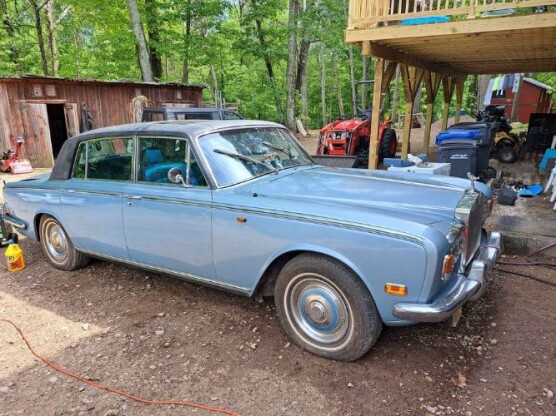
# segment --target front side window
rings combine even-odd
[[[218,186],[225,186],[245,181],[249,179],[288,168],[312,164],[311,160],[292,135],[286,130],[282,128],[246,128],[223,131],[202,136],[199,140],[200,147],[214,175]]]
[[[186,140],[173,138],[150,138],[144,137],[139,139],[139,153],[140,157],[138,175],[138,182],[179,185],[183,184],[174,184],[169,180],[168,175],[169,170],[173,168],[177,168],[181,170],[184,179],[187,185],[198,186],[207,186],[207,183],[195,158]]]
[[[74,170],[73,177],[83,179],[96,179],[120,181],[131,181],[132,177],[133,155],[133,138],[118,138],[116,139],[102,139],[92,140],[81,143],[78,149]]]

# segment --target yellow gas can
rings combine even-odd
[[[13,272],[21,270],[25,268],[25,262],[23,252],[19,246],[19,245],[11,241],[10,241],[5,253],[7,264],[8,270]]]

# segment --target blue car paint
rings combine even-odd
[[[50,181],[44,178],[7,184],[4,198],[28,225],[25,235],[35,239],[34,220],[37,214],[46,212],[60,221],[78,248],[88,252],[99,252],[110,258],[185,272],[220,283],[225,287],[235,287],[247,295],[253,295],[266,269],[276,258],[293,251],[312,251],[333,257],[344,263],[360,276],[373,296],[383,320],[390,325],[406,324],[392,315],[392,308],[401,298],[384,293],[384,283],[405,284],[409,290],[403,302],[427,302],[455,281],[440,282],[441,260],[449,248],[445,236],[448,229],[459,221],[454,218],[456,204],[470,184],[468,180],[446,177],[418,177],[390,172],[327,168],[310,166],[288,169],[229,187],[211,190],[202,188],[170,188],[163,185],[148,185],[87,180]],[[136,201],[125,197],[140,193],[146,198]],[[477,183],[476,188],[490,196],[490,190]],[[149,241],[155,233],[160,246]],[[130,214],[126,208],[137,208],[137,213]],[[17,209],[23,199],[26,210]]]

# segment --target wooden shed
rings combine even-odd
[[[521,89],[518,106],[518,121],[522,123],[528,123],[531,113],[549,113],[552,109],[552,95],[553,91],[551,87],[538,81],[528,78],[524,78]],[[496,105],[505,105],[506,116],[510,119],[512,106],[515,94],[512,88],[507,88],[503,90],[492,92],[491,104]]]
[[[16,76],[12,77],[0,77],[0,144],[2,152],[14,148],[13,138],[26,133],[32,136],[26,143],[22,150],[23,156],[30,159],[34,167],[48,168],[53,166],[54,161],[64,141],[80,132],[95,128],[128,123],[137,121],[144,106],[154,107],[163,105],[175,107],[198,107],[202,105],[202,94],[203,86],[197,86],[169,83],[162,84],[127,81],[105,81],[69,79],[35,76]]]

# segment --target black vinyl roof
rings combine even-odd
[[[122,137],[139,135],[146,136],[150,135],[163,136],[187,137],[192,138],[215,131],[237,128],[260,127],[284,127],[279,124],[271,122],[252,120],[183,120],[177,121],[167,121],[129,124],[106,127],[93,130],[77,135],[65,141],[59,153],[51,173],[50,180],[66,180],[70,178],[72,173],[73,164],[79,144],[84,141],[97,138]]]

